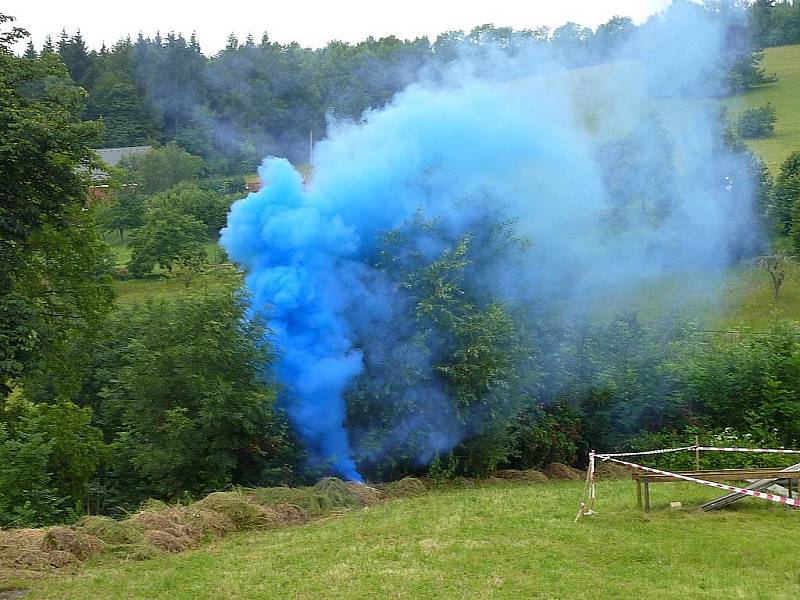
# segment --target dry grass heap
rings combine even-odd
[[[355,507],[362,503],[360,497],[354,490],[352,486],[357,484],[349,485],[340,479],[333,477],[326,477],[317,482],[313,487],[313,490],[328,499],[332,506],[341,507]]]
[[[401,480],[389,483],[386,487],[386,496],[389,498],[396,498],[411,497],[421,495],[427,492],[425,484],[419,479],[412,477],[406,477]]]
[[[523,470],[507,469],[505,470],[500,470],[494,473],[494,477],[500,479],[505,480],[527,482],[543,482],[548,480],[548,476],[540,471],[532,469]]]
[[[273,528],[302,523],[342,510],[371,506],[386,498],[414,497],[424,494],[431,486],[426,480],[411,477],[375,487],[329,477],[321,480],[312,487],[298,488],[276,487],[215,492],[190,505],[171,505],[158,501],[149,501],[137,512],[124,519],[118,520],[102,516],[87,516],[73,525],[34,529],[0,530],[0,589],[12,582],[33,577],[50,570],[82,562],[96,556],[111,556],[124,559],[137,560],[193,548],[206,541],[220,538],[232,531],[262,528]],[[547,480],[546,476],[537,471],[506,470],[497,472],[494,478],[480,482],[460,477],[448,484],[454,487],[473,487],[478,483],[506,481],[536,482]],[[547,470],[567,474],[558,478],[580,478],[580,472],[555,462]]]
[[[631,470],[624,466],[609,462],[602,462],[598,461],[596,465],[596,472],[597,476],[606,479],[622,479],[630,477],[631,474]]]
[[[579,480],[585,478],[585,473],[561,463],[554,462],[550,464],[545,468],[545,472],[549,478],[563,480]]]

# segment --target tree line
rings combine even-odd
[[[755,43],[761,48],[800,43],[800,3],[795,0],[757,0],[749,6],[750,20]]]
[[[381,107],[399,91],[418,79],[421,71],[442,68],[461,54],[478,54],[491,45],[511,54],[532,47],[546,48],[547,56],[569,66],[586,66],[618,59],[639,27],[630,18],[617,16],[593,30],[571,22],[557,28],[515,29],[484,24],[468,32],[453,31],[440,34],[434,41],[424,37],[405,41],[392,36],[379,39],[369,38],[356,44],[334,41],[319,49],[302,48],[298,43],[277,44],[265,32],[258,40],[249,34],[243,41],[231,34],[224,49],[209,57],[202,53],[198,38],[173,32],[147,37],[141,33],[96,50],[87,48],[80,31],[70,34],[64,31],[55,42],[49,37],[39,50],[29,43],[25,56],[29,59],[56,53],[67,67],[72,80],[88,92],[83,119],[104,121],[104,132],[99,143],[111,147],[174,142],[192,154],[202,156],[216,175],[254,171],[258,157],[272,155],[285,156],[296,162],[308,161],[310,136],[322,137],[328,118],[358,120],[366,109]],[[728,92],[737,93],[770,80],[758,65],[759,55],[751,56],[751,41],[746,31],[733,29],[730,36],[737,39],[734,51],[741,54],[732,72],[719,74]]]

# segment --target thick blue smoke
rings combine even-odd
[[[287,388],[285,404],[314,461],[349,479],[360,481],[346,433],[343,393],[362,369],[371,338],[385,347],[391,344],[397,290],[372,266],[378,235],[403,223],[419,211],[456,234],[472,226],[486,208],[516,222],[517,235],[534,243],[523,264],[498,270],[483,283],[507,303],[558,298],[562,312],[579,310],[659,276],[719,267],[730,260],[745,231],[752,231],[751,190],[744,157],[720,152],[721,127],[709,102],[689,101],[676,105],[688,85],[695,96],[725,61],[724,27],[705,13],[681,3],[648,25],[625,53],[643,58],[634,68],[608,69],[600,74],[601,118],[589,129],[569,87],[554,85],[552,75],[562,69],[536,54],[536,68],[550,74],[502,84],[464,73],[507,73],[525,71],[518,62],[533,60],[523,52],[511,59],[500,53],[473,69],[461,65],[432,84],[412,85],[382,110],[366,113],[361,124],[331,124],[328,138],[316,146],[313,180],[306,182],[285,159],[267,158],[259,171],[264,189],[234,204],[220,241],[232,259],[245,269],[255,309],[268,315],[282,356],[277,373]],[[620,201],[640,202],[636,192],[658,177],[658,161],[672,161],[676,173],[662,187],[671,204],[641,211],[639,217],[608,226]],[[602,161],[613,155],[607,142],[624,137],[652,158],[653,167],[610,182]],[[458,443],[457,425],[441,425],[442,435],[432,435],[429,455]],[[411,434],[408,422],[386,444]],[[698,51],[673,45],[694,39]],[[660,103],[665,96],[673,103],[666,110]],[[358,331],[360,349],[353,346]]]

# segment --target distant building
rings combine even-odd
[[[123,158],[134,156],[141,156],[152,150],[152,146],[134,146],[130,147],[104,148],[93,149],[100,157],[105,164],[112,167],[116,167]],[[90,195],[95,199],[106,197],[109,186],[106,182],[108,178],[108,173],[99,168],[94,168],[91,174],[92,183],[89,189]]]

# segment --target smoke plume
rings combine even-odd
[[[277,374],[286,387],[284,405],[307,446],[312,462],[354,481],[361,479],[348,443],[343,394],[362,371],[371,347],[382,347],[381,360],[392,360],[391,346],[398,327],[400,291],[373,263],[379,235],[422,213],[456,235],[476,226],[487,209],[514,224],[514,234],[533,243],[523,260],[494,268],[477,282],[510,306],[525,307],[533,300],[563,315],[589,312],[600,303],[630,301],[636,289],[659,278],[691,273],[701,278],[731,262],[755,243],[749,158],[724,148],[724,129],[713,100],[731,58],[728,46],[732,22],[736,17],[681,1],[643,25],[620,53],[625,61],[581,70],[567,70],[541,46],[466,54],[443,70],[429,71],[380,110],[367,112],[359,123],[330,123],[328,137],[316,145],[313,177],[307,183],[285,158],[267,158],[258,171],[265,187],[234,204],[220,241],[232,259],[243,267],[255,310],[268,315],[281,356]],[[457,444],[460,433],[439,390],[431,390],[431,402],[442,403],[433,422],[406,421],[385,443],[392,444],[420,427],[430,440],[427,456]]]

